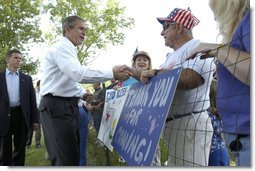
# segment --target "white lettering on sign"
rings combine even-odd
[[[149,154],[151,148],[152,140],[149,140],[149,142],[144,138],[140,138],[140,136],[138,135],[134,135],[134,134],[133,130],[131,133],[126,131],[126,130],[121,127],[120,127],[115,134],[116,138],[116,143],[120,145],[121,149],[127,154],[128,154],[130,158],[132,158],[138,163],[140,163],[142,161],[146,161],[147,158]],[[141,148],[145,148],[146,149],[145,154],[142,152]]]
[[[148,84],[147,84],[141,87],[137,90],[131,90],[129,91],[129,95],[126,101],[125,106],[126,107],[131,108],[140,106],[138,107],[144,107],[146,105],[149,95],[149,89],[151,85],[151,83],[150,83]]]
[[[137,111],[134,109],[132,109],[130,113],[126,114],[124,114],[124,118],[127,124],[130,124],[132,126],[136,126],[138,122],[139,118],[139,117],[142,113],[142,108],[141,108]]]
[[[167,100],[167,96],[172,87],[174,79],[173,77],[169,78],[160,80],[155,83],[155,86],[151,100],[148,106],[149,107],[154,107],[158,106],[160,107],[165,106]]]

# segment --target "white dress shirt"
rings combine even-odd
[[[82,97],[83,91],[79,84],[82,83],[90,83],[103,82],[112,79],[113,77],[112,67],[105,69],[102,68],[98,69],[94,69],[83,66],[80,63],[77,56],[77,47],[74,46],[72,42],[67,39],[64,36],[61,40],[56,43],[47,51],[44,59],[42,65],[41,82],[40,93],[42,96],[50,93],[55,96],[68,97]]]

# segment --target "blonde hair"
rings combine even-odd
[[[250,0],[209,0],[209,5],[214,14],[215,21],[218,23],[219,30],[220,32],[219,34],[223,36],[222,41],[222,43],[227,43],[231,41],[233,35],[236,30],[237,27],[241,21],[246,11],[250,10]]]

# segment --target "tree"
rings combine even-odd
[[[0,0],[0,70],[4,69],[6,65],[5,60],[5,56],[6,52],[10,49],[15,48],[19,49],[20,51],[24,51],[26,48],[26,44],[31,43],[35,43],[41,41],[41,32],[39,28],[40,12],[39,8],[42,0]],[[26,52],[23,56],[25,60],[23,60],[23,64],[21,66],[21,70],[26,73],[34,74],[38,65],[38,60],[33,60],[28,58]]]
[[[81,63],[85,63],[86,59],[89,57],[95,57],[98,51],[102,49],[106,49],[108,43],[114,45],[118,44],[122,44],[125,37],[123,30],[133,27],[134,19],[124,16],[125,7],[120,7],[118,2],[115,0],[109,0],[105,1],[99,0],[62,0],[54,1],[52,0],[51,3],[47,3],[44,8],[46,12],[50,13],[50,19],[53,24],[53,32],[49,34],[45,34],[47,38],[52,38],[57,36],[55,35],[61,35],[62,31],[61,24],[64,19],[65,18],[70,15],[77,15],[85,19],[89,29],[86,32],[86,39],[83,44],[79,48],[78,57]]]

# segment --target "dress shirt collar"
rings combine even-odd
[[[78,52],[78,50],[76,46],[74,46],[74,45],[68,38],[64,37],[62,39],[66,44],[74,49],[77,54]]]
[[[7,68],[6,69],[6,75],[12,74],[14,73]],[[14,72],[18,77],[19,75],[19,74],[18,70],[15,72]]]

